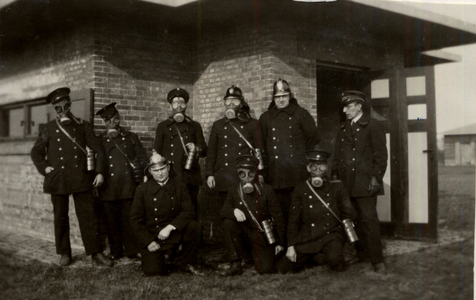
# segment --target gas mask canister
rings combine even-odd
[[[254,190],[253,183],[255,179],[256,175],[256,170],[254,169],[248,169],[240,168],[239,170],[238,168],[238,173],[242,186],[243,192],[249,194],[253,192]]]
[[[71,107],[71,103],[68,101],[63,101],[56,103],[54,106],[54,108],[60,121],[62,125],[69,125],[71,124],[71,120],[68,116],[68,114],[70,111]]]
[[[241,100],[237,98],[227,98],[225,101],[226,110],[225,112],[225,116],[229,119],[233,119],[237,117],[237,114],[239,110],[241,107]]]
[[[327,164],[309,163],[307,167],[307,169],[311,176],[311,182],[312,186],[316,187],[320,187],[323,185],[323,181],[322,176],[326,173],[327,169]]]

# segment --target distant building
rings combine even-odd
[[[444,133],[444,160],[446,166],[459,165],[475,165],[476,157],[476,123],[470,125],[455,129]]]

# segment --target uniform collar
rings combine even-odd
[[[370,121],[371,118],[370,118],[369,114],[363,113],[360,117],[356,122],[362,126],[367,126]],[[350,126],[352,120],[347,120],[343,122],[341,122],[341,127],[342,129],[345,128],[347,122],[348,122]]]
[[[317,188],[313,186],[312,185],[310,181],[311,180],[308,180],[309,184],[311,184],[312,188],[314,188],[316,191],[321,190],[326,193],[328,193],[331,187],[331,183],[329,181],[325,180],[324,179],[323,184],[322,186]]]
[[[292,100],[291,98],[289,104],[286,108],[280,109],[278,109],[276,105],[273,106],[269,108],[269,110],[273,119],[275,118],[282,112],[286,113],[291,116],[295,113],[296,110],[299,106],[296,99],[292,98]]]
[[[166,120],[164,122],[165,126],[170,126],[174,124],[179,124],[181,123],[177,123],[173,118],[173,116],[171,116]],[[191,118],[186,115],[185,114],[185,118],[184,122],[188,122],[189,123],[193,122],[193,119]]]
[[[169,177],[169,178],[167,181],[164,186],[162,186],[156,181],[153,178],[147,181],[147,183],[151,189],[152,194],[156,194],[161,188],[165,188],[170,194],[173,194],[175,190],[175,181],[173,178]]]

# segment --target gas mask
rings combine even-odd
[[[311,182],[312,186],[316,187],[320,187],[323,185],[323,181],[322,176],[326,173],[327,169],[327,164],[323,163],[309,163],[307,167],[307,169],[311,176]]]
[[[256,170],[254,169],[248,169],[240,168],[238,169],[238,173],[242,186],[243,192],[249,194],[253,192],[254,190],[253,183],[255,179],[256,175]]]
[[[107,129],[107,133],[108,137],[113,138],[117,137],[119,133],[118,129],[120,122],[120,117],[119,113],[116,113],[116,115],[109,119],[104,119],[104,122]]]
[[[69,125],[71,124],[71,120],[68,115],[70,111],[71,107],[71,103],[67,100],[63,100],[59,102],[55,104],[54,103],[54,108],[59,119],[62,125]]]
[[[183,99],[181,98],[174,98],[174,99],[171,104],[172,108],[173,119],[178,123],[180,123],[184,121],[185,117],[184,113],[186,109],[187,105]]]
[[[241,106],[241,100],[237,98],[227,98],[225,101],[225,106],[226,108],[225,115],[228,119],[232,119],[236,118],[239,110],[240,110]]]

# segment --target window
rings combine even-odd
[[[37,138],[41,132],[43,125],[50,121],[55,117],[55,113],[52,107],[45,102],[45,98],[19,102],[2,106],[0,106],[0,139]],[[71,111],[76,116],[91,122],[92,113],[92,90],[88,89],[79,91],[71,91],[70,96],[72,103]]]

